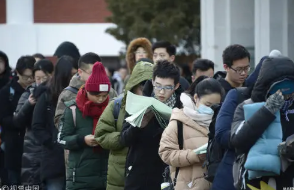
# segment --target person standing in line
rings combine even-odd
[[[45,83],[39,85],[34,94],[37,103],[36,103],[33,114],[32,125],[32,131],[36,141],[40,143],[42,147],[41,166],[41,178],[42,182],[47,190],[53,190],[57,189],[63,190],[65,187],[65,170],[64,153],[63,149],[57,142],[57,138],[58,130],[54,124],[54,119],[55,111],[59,95],[64,88],[68,86],[69,83],[72,76],[72,71],[74,60],[69,56],[62,56],[57,62],[54,69],[54,74],[52,78]]]
[[[95,133],[95,139],[98,141],[99,145],[106,149],[110,150],[110,153],[108,163],[107,186],[107,190],[124,190],[125,172],[125,167],[126,159],[128,148],[122,145],[119,141],[126,113],[125,106],[126,108],[126,101],[128,90],[137,95],[143,95],[143,89],[146,81],[152,79],[153,69],[153,65],[151,60],[148,61],[140,59],[134,68],[129,80],[126,86],[124,96],[113,101],[107,106],[100,118]]]
[[[31,85],[34,81],[33,74],[33,69],[35,61],[34,57],[30,56],[22,56],[17,60],[16,68],[17,76],[16,76],[0,90],[0,126],[2,127],[2,131],[1,135],[2,143],[1,147],[4,152],[4,166],[8,173],[8,181],[6,185],[18,185],[22,183],[20,178],[21,172],[21,161],[23,150],[23,138],[25,133],[25,129],[19,129],[13,120],[13,116],[19,100],[21,96],[27,87]]]
[[[126,56],[126,61],[129,74],[125,79],[124,83],[127,84],[128,81],[130,76],[132,73],[133,69],[138,61],[143,58],[147,58],[151,60],[153,55],[152,53],[151,42],[146,38],[135,38],[128,46]]]
[[[40,176],[40,162],[41,162],[40,158],[42,150],[39,142],[37,142],[35,138],[31,129],[33,113],[36,102],[36,100],[34,97],[34,93],[37,87],[43,83],[51,79],[54,70],[54,66],[52,62],[44,59],[37,61],[34,66],[33,73],[34,78],[36,82],[29,86],[26,90],[21,96],[18,103],[13,119],[18,128],[21,129],[26,130],[24,138],[23,152],[22,159],[21,182],[24,185],[41,185]]]
[[[182,190],[186,189],[199,190],[209,190],[211,185],[204,177],[205,170],[202,166],[206,158],[206,154],[196,154],[194,150],[206,144],[208,141],[209,126],[212,120],[214,111],[210,107],[220,103],[223,94],[223,90],[218,81],[212,78],[207,78],[204,75],[196,80],[197,84],[195,89],[191,89],[193,92],[181,93],[181,101],[183,104],[183,109],[179,109],[177,108],[173,109],[172,115],[168,126],[163,133],[160,143],[159,154],[162,160],[171,167],[171,179],[176,179],[175,190]],[[182,130],[183,149],[179,150],[178,128],[179,122],[181,122],[183,127]],[[177,177],[176,174],[176,168],[179,168]],[[189,95],[193,93],[193,97]]]
[[[111,84],[106,74],[105,69],[101,62],[96,62],[93,67],[93,71],[86,83],[85,86],[80,89],[78,93],[75,101],[66,102],[67,107],[64,114],[63,121],[64,125],[60,128],[60,132],[58,136],[58,142],[66,149],[70,150],[67,168],[67,172],[66,189],[71,190],[78,190],[82,189],[93,190],[105,190],[106,188],[107,166],[109,151],[102,148],[97,142],[94,137],[95,130],[100,127],[97,123],[109,102],[109,93],[111,86]]]
[[[153,61],[155,64],[159,61],[162,60],[166,60],[172,63],[175,61],[176,51],[176,47],[169,42],[165,41],[160,41],[158,42],[157,42],[152,45],[153,57]],[[183,77],[181,75],[180,79],[180,83],[181,87],[184,91],[188,89],[190,85],[188,81]]]
[[[160,124],[152,111],[147,112],[149,113],[145,113],[141,126],[133,127],[130,123],[126,122],[123,125],[123,129],[120,136],[120,143],[124,146],[129,147],[126,163],[126,171],[125,190],[160,190],[163,177],[162,175],[166,166],[166,165],[160,158],[158,154],[159,144],[163,130],[162,125],[168,124],[168,121],[165,121]],[[183,91],[180,87],[179,81],[180,79],[180,72],[177,66],[165,60],[159,62],[154,66],[152,81],[147,81],[144,86],[143,93],[144,96],[153,97],[171,108],[182,108],[182,104],[180,101],[180,95]],[[126,118],[130,115],[126,114]]]

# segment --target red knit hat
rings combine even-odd
[[[92,73],[88,79],[85,86],[85,89],[90,92],[109,92],[111,87],[111,84],[107,75],[104,67],[101,62],[96,62],[93,67]]]

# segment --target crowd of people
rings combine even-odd
[[[241,190],[270,189],[279,190],[294,187],[294,151],[293,147],[294,133],[294,64],[292,60],[275,50],[264,56],[254,69],[250,67],[250,54],[243,45],[236,44],[228,46],[223,52],[222,56],[224,71],[214,72],[214,63],[208,59],[198,59],[193,62],[190,78],[184,77],[183,73],[186,68],[175,65],[176,47],[169,42],[159,41],[153,44],[147,38],[136,38],[129,44],[126,55],[127,67],[121,67],[117,71],[107,68],[98,54],[91,52],[80,55],[78,48],[70,42],[63,42],[53,55],[59,58],[55,64],[41,54],[20,56],[14,69],[10,69],[8,56],[0,50],[0,124],[1,130],[0,173],[1,185],[14,186],[36,186],[40,189],[49,190],[182,190]],[[160,120],[152,110],[147,109],[139,127],[125,120],[132,115],[126,111],[128,91],[139,96],[151,97],[173,109],[169,120]]]

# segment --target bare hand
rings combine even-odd
[[[206,159],[206,153],[202,154],[199,154],[198,156],[201,161],[205,161]]]
[[[144,116],[142,120],[141,127],[142,128],[146,127],[147,126],[149,122],[152,118],[154,115],[155,114],[151,111],[150,111],[148,112],[144,115]]]
[[[94,137],[94,135],[88,135],[84,137],[85,142],[88,146],[93,147],[98,146],[98,144]]]
[[[28,100],[31,105],[35,105],[36,104],[36,100],[33,96],[31,93]]]

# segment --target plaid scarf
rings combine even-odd
[[[160,126],[164,129],[165,129],[169,122],[169,120],[166,120],[162,117],[160,115],[155,109],[154,112],[155,110],[155,115],[158,122]],[[174,107],[176,103],[176,95],[174,92],[171,97],[165,102],[163,103],[172,108],[174,108]],[[157,99],[154,93],[152,93],[151,96]]]
[[[176,103],[176,95],[174,92],[170,98],[166,100],[167,101],[163,103],[170,107],[173,108],[174,108],[174,107]]]

